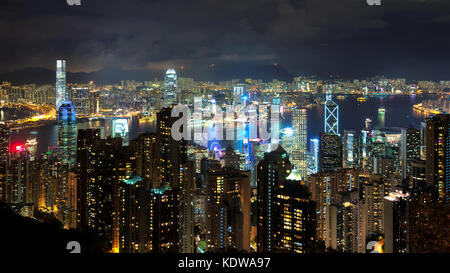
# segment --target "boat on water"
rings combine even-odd
[[[366,102],[367,101],[367,97],[358,97],[357,100],[359,102]]]

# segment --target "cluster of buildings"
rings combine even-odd
[[[120,134],[105,135],[100,128],[77,129],[77,114],[89,115],[116,103],[121,93],[96,96],[92,86],[67,89],[65,77],[65,61],[57,61],[55,100],[58,126],[58,145],[42,155],[36,155],[36,141],[15,147],[10,146],[7,126],[0,123],[0,199],[25,216],[34,217],[36,210],[54,214],[64,227],[95,231],[106,243],[107,251],[117,253],[161,253],[174,252],[191,253],[240,251],[247,252],[281,252],[314,253],[329,251],[360,253],[374,251],[400,253],[425,251],[422,242],[417,239],[425,218],[433,222],[429,208],[447,208],[450,201],[450,114],[442,114],[428,117],[420,129],[406,128],[399,130],[373,129],[369,120],[360,132],[343,130],[339,126],[339,105],[333,101],[331,86],[324,85],[324,129],[319,138],[311,140],[308,151],[306,101],[301,101],[287,106],[286,101],[295,98],[254,89],[254,85],[264,83],[250,80],[245,83],[227,82],[219,84],[232,90],[225,95],[217,88],[217,96],[205,93],[201,96],[205,102],[221,105],[231,101],[236,104],[253,101],[258,103],[285,106],[292,125],[281,129],[280,139],[270,141],[278,144],[274,150],[263,149],[261,139],[250,139],[246,133],[233,148],[230,142],[225,149],[214,139],[203,146],[184,139],[177,141],[172,137],[172,128],[177,119],[171,115],[173,104],[181,102],[189,105],[196,92],[200,94],[209,88],[186,79],[178,79],[175,70],[168,69],[162,88],[153,82],[145,83],[146,87],[135,91],[149,96],[138,96],[133,102],[156,112],[156,132],[142,134],[130,141]],[[314,85],[299,77],[296,82],[306,83],[305,94]],[[191,94],[182,91],[183,85],[198,89]],[[400,80],[384,82],[394,86],[406,84]],[[141,83],[127,82],[128,88],[136,88]],[[280,81],[272,85],[284,86]]]

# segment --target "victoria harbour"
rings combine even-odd
[[[436,97],[435,95],[401,95],[381,96],[371,97],[365,102],[357,102],[357,96],[351,95],[347,95],[341,100],[336,100],[341,109],[341,130],[362,130],[365,126],[365,121],[368,117],[373,121],[373,125],[378,128],[389,127],[401,127],[407,125],[413,128],[419,128],[424,119],[423,115],[413,110],[413,105],[417,104],[424,100]],[[47,152],[48,148],[57,146],[58,138],[58,126],[55,124],[13,131],[10,136],[11,145],[25,143],[27,139],[36,138],[38,143],[37,152],[40,154]],[[317,104],[308,109],[307,121],[308,127],[308,139],[318,138],[324,126],[323,111],[323,105]],[[140,121],[136,118],[129,118],[128,122],[129,126],[129,139],[135,138],[140,134],[148,132],[155,132],[156,121]],[[77,128],[95,128],[104,126],[106,120],[96,120],[92,121],[81,121]],[[378,111],[381,107],[386,109],[384,125],[381,122]],[[290,116],[286,114],[281,127],[289,126],[290,122]]]

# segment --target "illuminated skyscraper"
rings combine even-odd
[[[7,172],[7,167],[9,151],[9,129],[4,122],[0,122],[0,201],[5,201],[6,199],[6,194]]]
[[[310,150],[312,162],[312,171],[313,173],[317,173],[319,170],[319,139],[315,138],[317,139],[311,139],[310,142]]]
[[[251,227],[250,220],[250,185],[249,172],[241,172],[234,169],[227,168],[223,169],[210,171],[207,176],[206,233],[207,250],[211,252],[218,251],[230,250],[234,249],[238,251],[250,251],[250,231]]]
[[[264,159],[260,161],[257,167],[257,251],[261,253],[266,252],[270,252],[275,249],[274,240],[274,216],[275,218],[274,205],[277,191],[280,185],[282,185],[292,170],[292,165],[286,152],[281,146],[278,146],[277,150],[265,154]]]
[[[356,143],[356,132],[354,131],[347,131],[347,129],[344,133],[343,150],[343,167],[346,168],[352,168],[356,166],[357,160],[356,154],[357,148]]]
[[[402,177],[405,178],[410,175],[410,163],[416,160],[420,160],[421,142],[421,138],[420,131],[412,128],[402,129],[401,144],[401,155],[402,173]]]
[[[311,201],[307,187],[299,180],[290,180],[291,174],[287,179],[276,191],[274,205],[273,223],[274,251],[301,253],[309,252],[311,248],[311,244],[315,241],[316,232],[315,219],[316,215],[315,206],[315,202]],[[293,170],[292,174],[298,170]]]
[[[409,193],[395,192],[391,192],[389,195],[384,197],[383,202],[383,228],[385,236],[384,239],[384,253],[407,253],[408,224],[408,214],[407,214],[409,202]]]
[[[342,167],[342,145],[340,137],[338,135],[331,133],[320,133],[319,150],[319,172],[328,171],[332,171]]]
[[[450,114],[440,114],[442,115],[433,116],[427,119],[426,124],[426,174],[427,184],[435,188],[434,189],[435,197],[441,202],[446,204],[450,203],[450,126]]]
[[[68,99],[66,88],[66,61],[64,60],[57,60],[56,75],[56,101],[55,106],[58,111],[60,107],[63,102]]]
[[[307,113],[306,109],[294,108],[292,111],[292,125],[293,133],[292,156],[292,163],[299,172],[304,179],[307,175],[307,155],[306,151],[307,139]]]
[[[338,135],[339,133],[339,105],[338,105],[333,101],[332,100],[332,96],[331,91],[327,89],[325,108],[325,133],[329,133]]]
[[[173,104],[177,104],[177,75],[174,69],[168,69],[165,76],[164,87],[164,107],[169,107]]]
[[[74,107],[70,101],[64,101],[59,108],[58,115],[58,146],[60,149],[60,153],[61,159],[65,164],[69,164],[72,166],[74,166],[76,162],[76,148],[77,140],[76,115]]]

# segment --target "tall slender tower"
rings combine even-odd
[[[174,69],[168,69],[165,76],[164,87],[164,107],[169,107],[173,104],[177,104],[177,75]]]
[[[57,60],[56,69],[56,101],[55,106],[58,111],[60,107],[63,102],[68,99],[66,88],[66,61],[64,60]]]
[[[450,133],[450,114],[442,114],[428,118],[426,122],[426,176],[427,184],[434,188],[435,197],[441,202],[446,204],[450,203]]]
[[[292,111],[293,140],[292,147],[292,163],[299,172],[302,178],[305,178],[307,174],[307,155],[306,151],[307,135],[307,113],[306,109],[294,108]]]
[[[0,201],[5,201],[6,199],[6,193],[7,173],[8,158],[9,152],[9,129],[6,124],[7,123],[0,122]]]
[[[325,133],[330,133],[334,134],[339,135],[339,105],[337,105],[332,99],[331,89],[327,88],[326,98],[325,109]]]

